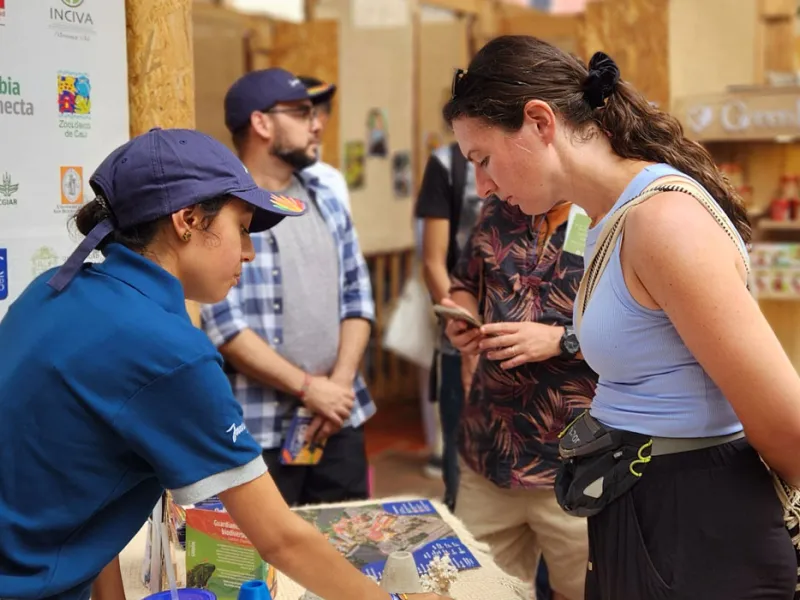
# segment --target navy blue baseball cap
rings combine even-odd
[[[277,68],[271,68],[247,73],[236,81],[230,88],[226,94],[224,104],[226,125],[232,133],[240,130],[250,123],[251,114],[256,111],[265,111],[270,109],[280,102],[289,102],[313,99],[303,82],[295,75],[283,69]]]
[[[63,265],[49,281],[49,285],[60,291],[70,282],[91,252],[115,229],[123,229],[170,215],[186,207],[222,196],[234,196],[254,206],[255,210],[250,227],[251,232],[264,231],[278,224],[284,217],[303,215],[307,209],[304,202],[259,188],[245,166],[226,146],[209,136],[194,130],[156,128],[132,139],[115,150],[104,160],[90,178],[90,186],[100,201],[107,205],[112,217],[97,224]]]

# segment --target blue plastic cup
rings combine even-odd
[[[177,590],[179,600],[217,600],[216,595],[208,590],[196,588],[180,588]],[[168,589],[146,597],[144,600],[171,600],[171,593]]]
[[[265,581],[261,580],[252,580],[244,583],[241,585],[238,595],[238,600],[272,600],[272,598],[268,587]]]

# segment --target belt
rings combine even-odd
[[[740,431],[733,434],[721,436],[698,438],[678,438],[652,437],[653,444],[650,456],[656,456],[673,454],[703,449],[725,444],[745,437],[744,431]]]

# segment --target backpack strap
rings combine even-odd
[[[466,177],[467,161],[460,149],[458,143],[452,143],[450,147],[451,151],[451,172],[452,184],[453,206],[460,206],[463,202],[464,194],[466,186]]]
[[[466,179],[467,161],[456,142],[452,142],[449,147],[450,158],[449,167],[450,198],[451,216],[450,221],[448,247],[446,262],[449,271],[456,267],[460,254],[456,251],[457,236],[464,206],[464,194],[466,187]]]
[[[735,244],[744,263],[749,280],[750,270],[750,263],[747,250],[737,234],[731,222],[713,198],[701,187],[684,176],[672,175],[655,180],[633,199],[619,208],[610,215],[600,233],[592,256],[580,284],[576,299],[575,330],[579,331],[584,312],[593,292],[610,259],[617,241],[622,234],[627,216],[632,208],[663,192],[681,192],[693,197],[703,205]]]

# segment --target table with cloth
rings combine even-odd
[[[480,568],[460,571],[457,581],[453,585],[450,594],[455,600],[526,600],[531,598],[530,586],[507,574],[495,564],[486,546],[476,541],[469,533],[461,522],[455,517],[438,501],[430,500],[434,507],[444,520],[473,554],[480,564]],[[145,554],[147,529],[145,525],[121,553],[120,559],[127,600],[140,600],[151,593],[141,583],[142,562]],[[277,600],[299,600],[305,592],[304,588],[279,572]],[[321,508],[371,505],[376,503],[418,500],[420,498],[403,496],[383,499],[323,505],[315,505],[314,508]],[[185,568],[183,552],[178,552],[178,567],[182,572]]]

